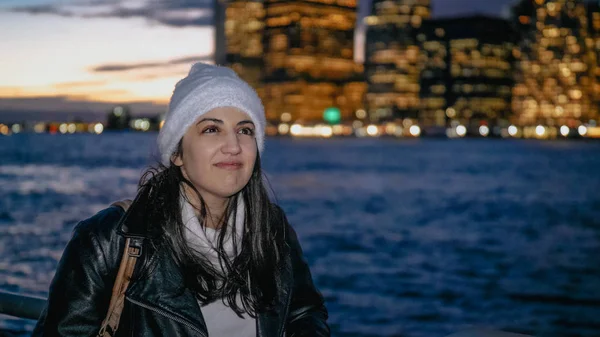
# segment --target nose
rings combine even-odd
[[[225,137],[224,143],[222,149],[223,153],[228,154],[235,155],[239,154],[242,150],[238,137],[237,133],[235,132],[229,132]]]

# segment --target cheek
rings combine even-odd
[[[253,171],[257,156],[257,150],[255,145],[252,145],[248,150],[246,158],[247,165],[246,166],[246,171],[247,171],[249,175],[251,175]]]
[[[245,157],[250,161],[254,162],[257,156],[257,148],[256,141],[253,139],[242,143],[241,144],[243,151]]]
[[[183,157],[183,165],[182,169],[187,173],[187,178],[191,180],[197,180],[202,178],[206,174],[209,169],[210,161],[210,155],[205,149],[199,148],[195,148],[191,146],[184,150],[185,155]]]

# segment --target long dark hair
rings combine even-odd
[[[221,228],[225,229],[229,222],[234,227],[219,231],[216,248],[218,254],[221,270],[216,269],[202,254],[189,246],[185,237],[185,228],[182,220],[180,204],[181,190],[185,184],[195,192],[200,201],[199,220],[203,226],[208,213],[205,203],[198,191],[189,180],[184,177],[180,168],[172,163],[168,168],[161,164],[147,169],[140,180],[140,191],[145,190],[149,193],[147,209],[152,217],[152,222],[159,225],[150,226],[149,230],[154,232],[153,247],[164,247],[169,250],[180,267],[185,279],[184,286],[193,291],[199,301],[204,304],[220,299],[240,316],[245,312],[255,318],[257,313],[271,309],[275,304],[280,286],[279,276],[284,245],[283,234],[284,229],[280,221],[274,221],[269,196],[263,182],[259,153],[257,155],[252,174],[246,186],[238,193],[231,197],[221,221]],[[236,210],[241,197],[245,204],[244,233],[241,240],[241,250],[235,249],[236,257],[231,261],[222,247],[227,233],[236,233]],[[182,154],[182,146],[180,142],[174,155]],[[231,235],[234,247],[238,247],[237,236]],[[235,300],[239,296],[240,301]]]

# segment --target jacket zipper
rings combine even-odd
[[[182,324],[199,333],[203,336],[208,337],[207,333],[206,333],[200,329],[195,326],[176,316],[165,311],[142,303],[138,301],[127,298],[129,301],[146,309],[150,310],[166,317],[177,322]]]

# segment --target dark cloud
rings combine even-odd
[[[57,16],[69,17],[73,16],[73,14],[58,7],[53,5],[36,5],[21,7],[16,7],[11,9],[11,11],[21,13],[25,13],[35,15],[46,14],[59,15]]]
[[[175,59],[163,62],[151,62],[131,64],[108,64],[96,66],[91,69],[92,72],[121,72],[125,71],[158,68],[163,68],[183,64],[188,64],[200,61],[212,61],[212,55],[197,55],[195,56],[189,56]]]
[[[175,27],[200,26],[209,26],[213,24],[213,13],[212,8],[204,8],[200,7],[185,9],[163,8],[157,7],[130,8],[118,7],[107,12],[96,14],[92,14],[82,15],[83,17],[90,18],[104,17],[105,18],[120,18],[124,19],[131,18],[144,18],[153,23],[158,23]]]
[[[185,0],[148,0],[143,6],[132,8],[123,5],[123,1],[113,0],[111,1],[96,1],[74,2],[73,4],[61,3],[61,5],[37,5],[16,7],[9,10],[14,12],[27,13],[34,15],[45,14],[69,17],[98,18],[120,18],[124,19],[133,18],[143,18],[152,23],[157,23],[175,27],[200,26],[209,26],[213,24],[213,2],[210,0],[201,0],[197,1]]]

